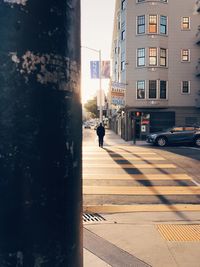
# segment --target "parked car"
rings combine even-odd
[[[91,126],[89,124],[85,124],[84,127],[86,129],[91,129]]]
[[[172,127],[172,128],[165,131],[153,133],[149,134],[146,139],[146,142],[150,143],[163,147],[169,144],[191,143],[199,147],[200,147],[200,126],[181,126],[179,127]]]

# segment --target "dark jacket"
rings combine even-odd
[[[98,125],[96,132],[99,137],[103,137],[105,134],[105,129],[101,124],[99,127]]]

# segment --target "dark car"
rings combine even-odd
[[[91,126],[89,124],[85,124],[84,127],[86,129],[91,129]]]
[[[146,140],[149,144],[150,143],[163,147],[169,144],[191,143],[199,147],[200,147],[200,126],[181,126],[179,127],[174,127],[165,131],[161,132],[152,133],[148,135]]]

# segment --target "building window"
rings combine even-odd
[[[145,99],[145,81],[143,80],[139,80],[141,81],[137,81],[137,99]]]
[[[137,19],[137,34],[140,34],[145,33],[145,15],[140,15],[142,16],[138,16]]]
[[[138,48],[137,51],[137,66],[145,66],[145,48]]]
[[[121,64],[121,71],[124,71],[125,69],[125,61],[122,61]]]
[[[182,81],[182,93],[185,94],[189,94],[190,92],[190,81]]]
[[[138,3],[143,2],[145,2],[145,0],[137,0]]]
[[[165,16],[160,16],[160,34],[167,34],[167,17]]]
[[[149,33],[155,34],[156,32],[157,34],[157,16],[155,15],[149,15]]]
[[[156,99],[157,97],[157,81],[155,80],[150,80],[149,83],[149,99]]]
[[[190,60],[190,53],[189,49],[182,49],[181,52],[181,61],[185,62],[189,62]]]
[[[149,65],[152,66],[156,66],[157,64],[157,48],[149,48]]]
[[[160,0],[160,2],[168,3],[167,2],[169,1],[167,0]]]
[[[167,50],[163,48],[160,48],[160,66],[162,66],[166,67],[167,65]]]
[[[122,29],[121,28],[121,24],[119,20],[118,22],[118,30]]]
[[[125,40],[125,31],[124,29],[121,33],[121,40]]]
[[[189,30],[190,28],[190,18],[188,17],[182,17],[182,19],[181,26],[182,30]]]
[[[166,99],[167,97],[167,82],[163,80],[161,80],[160,83],[160,99]]]
[[[121,9],[124,10],[125,8],[125,4],[126,4],[125,0],[122,0],[121,5]]]

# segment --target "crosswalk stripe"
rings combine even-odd
[[[103,156],[100,158],[99,156],[98,159],[96,157],[92,156],[90,157],[83,157],[83,161],[93,161],[99,160],[103,161],[106,160],[106,161],[108,160],[112,161],[119,160],[132,160],[136,161],[147,160],[153,160],[162,161],[167,160],[161,157],[139,157],[141,158],[135,157],[115,157],[111,158],[110,156],[107,157]]]
[[[150,186],[146,187],[134,186],[133,187],[127,186],[83,186],[83,193],[89,195],[196,195],[194,194],[199,195],[200,193],[200,187],[196,186]]]
[[[119,154],[120,156],[123,155],[129,155],[129,157],[131,153],[133,153],[135,155],[157,155],[156,153],[152,152],[143,152],[145,151],[141,152],[137,151],[133,152],[122,152],[120,150],[120,154],[115,151],[109,152],[109,153],[104,151],[100,152],[98,152],[98,154],[93,151],[83,151],[82,156],[83,154],[83,158],[86,155],[93,155],[95,157],[101,155],[108,155]]]
[[[83,168],[107,168],[127,169],[135,169],[133,168],[142,169],[148,169],[159,168],[163,168],[167,169],[171,168],[175,169],[177,167],[173,164],[148,164],[144,163],[140,164],[120,164],[120,165],[116,163],[110,164],[104,164],[100,163],[98,164],[93,164],[89,163],[91,164],[83,164]]]
[[[173,212],[182,211],[200,211],[200,205],[196,204],[176,204],[172,205],[156,204],[141,204],[139,205],[84,205],[83,208],[83,212],[88,213],[106,213],[125,212],[164,212],[175,211]]]
[[[120,174],[122,175],[116,174],[118,175],[112,174],[99,174],[85,173],[84,171],[83,175],[83,179],[101,179],[124,180],[192,180],[192,178],[186,174],[146,174],[133,174],[135,175],[129,174]]]

